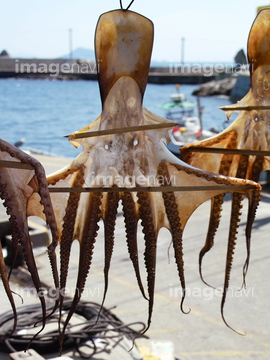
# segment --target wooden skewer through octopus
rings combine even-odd
[[[210,139],[187,145],[181,148],[180,156],[186,163],[204,170],[223,175],[252,180],[258,183],[261,172],[270,169],[270,99],[269,93],[270,87],[270,9],[264,9],[258,15],[253,24],[249,35],[247,51],[250,66],[251,88],[247,95],[235,105],[222,107],[226,111],[228,118],[234,111],[239,111],[239,115],[235,121],[224,131]],[[211,213],[208,232],[205,244],[200,253],[199,260],[200,273],[202,277],[201,269],[203,256],[209,251],[214,244],[214,237],[219,224],[222,210],[223,194],[212,198]],[[237,218],[240,219],[241,199],[238,194],[233,194],[233,200],[235,203],[235,207],[238,212]],[[249,265],[250,244],[248,241],[247,245],[248,257],[243,269],[244,279]],[[232,258],[234,247],[233,243],[227,257]]]
[[[185,284],[182,239],[183,230],[189,218],[196,208],[210,198],[230,192],[240,199],[244,193],[249,198],[249,209],[246,232],[247,241],[250,241],[251,229],[260,195],[261,186],[252,181],[217,175],[190,166],[173,156],[166,147],[171,133],[161,125],[171,122],[152,113],[143,107],[142,103],[148,75],[153,41],[153,25],[150,20],[134,12],[122,10],[116,10],[101,15],[96,28],[95,41],[96,58],[99,64],[98,78],[102,105],[102,114],[87,127],[70,135],[70,141],[75,147],[82,146],[82,153],[66,167],[47,177],[50,188],[53,207],[60,236],[60,310],[63,303],[63,292],[66,286],[72,242],[76,239],[80,242],[80,254],[76,291],[72,304],[61,331],[61,344],[68,323],[80,300],[91,264],[94,245],[97,234],[99,220],[103,219],[105,230],[105,256],[104,273],[105,285],[103,305],[108,287],[108,276],[114,244],[114,232],[118,203],[122,201],[125,223],[128,252],[134,268],[138,284],[143,296],[148,299],[148,322],[145,331],[150,327],[154,298],[157,241],[159,230],[164,226],[171,232],[176,264],[183,291],[182,306],[185,294]],[[144,257],[147,274],[147,283],[148,297],[146,297],[140,275],[137,247],[137,223],[141,220],[145,241]],[[44,217],[40,203],[40,195],[35,191],[28,200],[28,215]],[[233,206],[229,237],[229,243],[235,242],[237,223],[238,209]],[[229,282],[230,261],[227,266],[222,304],[223,307]],[[88,137],[87,132],[110,130],[114,133],[101,136]],[[125,129],[136,126],[145,127],[139,131],[131,130],[129,132],[115,133],[114,129]],[[198,191],[175,191],[184,187]],[[149,189],[158,187],[160,191],[150,191]],[[151,125],[158,129],[144,128]],[[90,190],[98,187],[98,191]]]

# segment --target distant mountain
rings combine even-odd
[[[78,48],[74,50],[73,50],[72,54],[72,58],[75,59],[86,59],[95,60],[95,55],[94,50],[90,49],[82,48]],[[70,54],[68,54],[66,55],[60,56],[60,58],[67,59],[71,58],[70,57]]]

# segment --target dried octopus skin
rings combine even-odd
[[[48,248],[48,253],[56,289],[59,288],[59,283],[55,251],[58,241],[59,236],[52,206],[49,193],[44,169],[38,161],[0,138],[0,159],[6,161],[12,161],[19,162],[31,165],[34,170],[16,169],[0,167],[0,196],[7,211],[11,225],[12,245],[14,256],[16,257],[19,243],[22,247],[23,255],[34,285],[41,303],[43,315],[43,325],[41,330],[45,327],[46,313],[45,301],[35,261],[28,229],[27,218],[27,207],[29,199],[33,193],[37,194],[39,199],[38,203],[43,213],[44,218],[51,229],[52,235],[52,241]],[[12,307],[14,314],[14,331],[17,319],[13,298],[8,283],[2,251],[1,252],[1,268],[2,280]],[[58,304],[56,299],[55,310]]]
[[[262,110],[249,111],[241,110],[237,118],[228,128],[218,135],[206,140],[189,145],[184,146],[181,150],[180,157],[190,165],[209,171],[216,173],[224,173],[224,157],[230,156],[230,160],[227,165],[227,170],[226,175],[252,180],[258,182],[261,173],[270,169],[270,156],[238,155],[223,155],[216,153],[193,153],[189,151],[189,147],[208,147],[251,150],[270,150],[270,127],[269,110]],[[258,15],[253,24],[249,35],[248,44],[248,57],[250,65],[251,83],[251,88],[247,95],[234,106],[235,112],[239,108],[253,106],[265,106],[269,105],[269,79],[270,63],[269,58],[270,30],[270,13],[269,9],[264,9]],[[247,238],[247,259],[243,268],[244,282],[249,260],[250,250],[250,244]],[[218,221],[212,229],[214,233],[218,226]],[[227,111],[228,118],[234,111]],[[240,209],[242,201],[238,201],[238,208]]]
[[[154,304],[157,240],[159,230],[163,227],[167,228],[172,234],[176,263],[184,295],[185,285],[182,236],[186,223],[196,208],[207,200],[229,192],[234,194],[236,185],[242,188],[236,192],[248,196],[251,209],[247,227],[247,237],[250,234],[254,211],[259,198],[253,194],[260,194],[261,186],[252,181],[217,175],[193,167],[178,159],[169,152],[166,146],[170,138],[170,131],[164,129],[116,133],[104,136],[75,138],[89,131],[96,131],[133,126],[158,125],[170,121],[155,115],[143,107],[143,96],[147,82],[153,39],[153,25],[151,21],[131,11],[116,10],[101,15],[97,24],[95,46],[97,60],[100,60],[98,77],[102,104],[102,114],[89,125],[69,136],[69,140],[75,147],[82,146],[82,151],[70,164],[47,178],[51,187],[98,187],[98,192],[82,193],[76,196],[68,193],[52,193],[51,197],[58,227],[61,237],[61,291],[65,287],[68,268],[68,260],[72,241],[78,240],[80,244],[80,255],[77,288],[70,311],[61,330],[61,342],[63,343],[65,329],[80,299],[90,267],[99,220],[103,219],[105,226],[105,265],[104,270],[105,284],[104,303],[108,281],[107,280],[114,243],[114,225],[118,200],[122,200],[125,220],[128,249],[140,290],[145,297],[139,267],[136,231],[138,219],[142,222],[145,243],[144,260],[147,274],[148,306],[148,317],[146,331],[150,326]],[[199,191],[172,191],[163,193],[165,185],[176,187],[207,187]],[[34,201],[29,203],[30,210],[41,216],[41,212]],[[160,191],[156,192],[145,191],[149,187],[160,187]],[[228,240],[233,241],[235,233],[232,228]],[[101,189],[104,188],[113,188],[111,195]],[[234,140],[236,134],[230,134]]]
[[[103,105],[114,83],[121,77],[126,76],[136,79],[140,92],[143,96],[147,83],[147,77],[150,64],[153,41],[154,32],[153,31],[153,23],[148,19],[139,14],[129,11],[116,10],[105,13],[100,16],[97,24],[95,38],[95,52],[99,67],[98,71],[98,75],[101,99]],[[112,128],[119,125],[116,118],[112,118]]]

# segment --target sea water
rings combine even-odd
[[[81,148],[75,149],[64,136],[81,129],[93,121],[101,113],[101,105],[98,82],[81,80],[71,81],[66,81],[35,79],[0,79],[0,138],[13,144],[21,138],[25,139],[24,148],[30,148],[41,152],[73,158],[79,154]],[[226,115],[218,107],[230,104],[230,99],[223,97],[208,97],[199,99],[203,110],[202,118],[204,129],[208,130],[213,127],[220,131],[224,128],[222,123],[226,122]],[[146,90],[143,103],[147,109],[161,116],[166,116],[163,110],[158,106],[170,101],[170,95],[176,92],[174,84],[162,85],[148,84]],[[191,94],[198,85],[181,85],[180,90],[186,97],[190,101],[196,102],[198,100]]]

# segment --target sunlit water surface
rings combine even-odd
[[[0,79],[0,137],[13,144],[21,138],[25,138],[24,148],[30,148],[43,152],[72,158],[79,154],[80,150],[73,147],[64,136],[81,129],[94,120],[101,113],[101,106],[98,83],[94,81],[67,81],[24,79]],[[205,129],[215,128],[221,131],[227,116],[217,108],[230,103],[229,99],[218,97],[201,98],[201,105],[204,109],[203,116],[203,125]],[[160,109],[159,105],[170,101],[170,95],[176,91],[174,85],[158,85],[148,84],[144,98],[144,106],[149,110],[161,116],[165,116],[164,110]],[[181,85],[181,90],[189,100],[196,102],[196,98],[191,95],[197,85]]]

